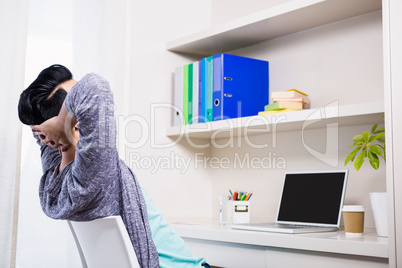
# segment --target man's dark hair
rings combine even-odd
[[[72,73],[65,67],[61,65],[55,64],[41,71],[37,78],[21,93],[18,108],[19,119],[23,124],[32,125],[38,125],[51,118],[58,115],[67,93],[64,89],[55,90],[58,85],[72,79]]]

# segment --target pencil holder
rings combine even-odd
[[[232,221],[234,224],[241,223],[249,223],[250,221],[250,201],[233,201],[233,206]]]

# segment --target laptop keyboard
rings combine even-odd
[[[309,228],[310,226],[301,225],[291,224],[277,224],[277,226],[279,226],[281,228],[296,229]]]
[[[291,224],[283,224],[271,223],[268,223],[264,224],[259,224],[257,225],[262,225],[268,227],[278,228],[292,229],[296,229],[309,228],[310,226],[303,225]]]

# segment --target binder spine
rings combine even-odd
[[[209,122],[213,121],[213,56],[209,56],[211,57],[207,57],[207,86],[206,91],[207,89],[206,100],[206,116],[207,122]]]
[[[202,123],[203,121],[203,113],[202,109],[203,109],[202,105],[203,101],[202,102],[203,97],[202,80],[203,74],[202,61],[201,59],[198,63],[198,102],[198,123]]]
[[[222,54],[218,54],[218,55],[213,56],[213,120],[222,120],[223,118],[223,96],[222,65]]]
[[[193,109],[192,118],[192,123],[196,123],[198,122],[199,112],[199,61],[192,63],[193,69],[193,85],[192,104]]]
[[[201,81],[200,85],[201,91],[201,107],[200,118],[200,122],[206,122],[206,92],[207,92],[206,88],[207,84],[206,80],[207,70],[207,63],[206,58],[203,58],[201,61]]]
[[[194,65],[190,64],[188,66],[188,100],[187,98],[188,104],[188,124],[192,124],[193,108],[193,66]]]
[[[188,79],[189,75],[189,65],[185,65],[183,69],[183,117],[184,125],[187,125],[189,122],[189,93],[189,83]]]
[[[182,125],[183,121],[183,67],[181,66],[182,67],[177,67],[175,70],[175,78],[174,91],[174,95],[173,120],[173,124],[174,126],[178,126]]]

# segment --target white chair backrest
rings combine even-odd
[[[74,221],[67,221],[74,237],[81,259],[83,267],[96,268],[108,268],[112,267],[127,268],[133,268],[140,267],[137,260],[135,253],[128,234],[123,222],[120,216],[112,216],[110,217],[102,218],[91,221],[80,222]]]

